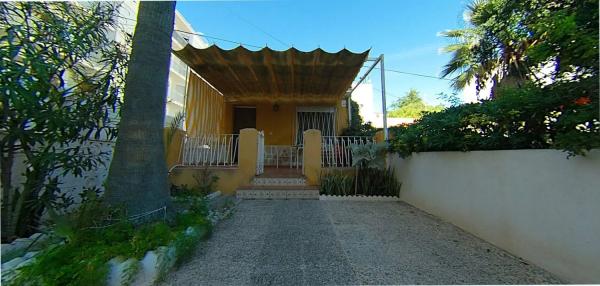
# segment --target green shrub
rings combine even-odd
[[[207,212],[206,204],[203,198],[191,197],[188,210],[184,213],[177,214],[172,225],[162,221],[136,226],[126,219],[117,219],[113,216],[93,218],[88,215],[94,213],[101,215],[114,214],[116,211],[104,208],[97,198],[84,201],[80,208],[72,213],[64,215],[53,215],[60,223],[54,226],[54,234],[63,236],[65,243],[52,246],[38,254],[33,263],[20,269],[17,276],[8,285],[104,285],[108,269],[108,261],[116,256],[142,258],[147,251],[171,244],[183,249],[177,249],[178,255],[178,260],[193,249],[198,240],[205,236],[210,230],[210,224],[206,218]],[[199,230],[198,234],[190,238],[184,235],[185,230],[191,226]],[[99,226],[100,221],[105,224]]]
[[[205,224],[195,227],[194,228],[194,233],[190,235],[182,235],[177,237],[172,243],[176,250],[176,258],[175,265],[179,266],[193,255],[194,251],[198,245],[199,240],[211,233],[210,224]]]
[[[351,150],[352,154],[352,166],[353,166],[359,169],[364,168],[374,168],[381,169],[384,167],[385,157],[387,153],[388,146],[387,143],[368,143],[364,144],[354,144],[350,145]]]
[[[399,196],[401,188],[401,184],[395,175],[394,169],[390,168],[381,169],[377,168],[361,168],[358,173],[357,186],[358,194],[369,196],[377,195],[378,196]]]
[[[332,173],[321,174],[320,185],[320,193],[326,195],[349,195],[354,194],[353,185],[354,177],[350,175],[344,173],[340,171],[330,172]]]
[[[220,178],[217,176],[206,166],[198,173],[193,175],[193,177],[196,182],[194,186],[190,187],[186,184],[179,186],[171,185],[170,191],[172,196],[177,197],[188,197],[192,196],[201,197],[208,195],[208,194],[216,191],[216,184]]]
[[[337,171],[321,174],[320,194],[327,195],[335,195],[342,196],[351,195],[382,196],[399,196],[401,184],[396,177],[393,168],[371,168],[367,167],[358,169],[358,177],[352,174],[345,174],[341,171]]]
[[[377,128],[373,127],[370,122],[364,122],[360,114],[359,107],[358,103],[350,99],[351,109],[351,116],[349,124],[349,127],[343,130],[341,136],[366,136],[373,137],[377,131]]]
[[[521,149],[543,149],[552,148],[561,149],[568,152],[569,156],[585,154],[588,150],[600,147],[600,123],[598,118],[599,110],[597,77],[576,82],[556,84],[543,88],[530,85],[520,88],[506,88],[498,90],[498,95],[496,99],[450,107],[441,112],[427,114],[413,125],[393,128],[392,133],[391,148],[403,157],[410,156],[413,152]]]

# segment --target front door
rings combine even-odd
[[[239,134],[240,130],[246,128],[256,128],[256,107],[234,107],[233,118],[233,134]]]

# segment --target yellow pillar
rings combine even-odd
[[[258,149],[258,131],[253,128],[248,128],[240,130],[239,141],[239,151],[238,155],[239,171],[243,181],[242,183],[248,183],[253,178],[256,173],[256,169]],[[220,179],[226,179],[225,177]]]
[[[380,143],[384,142],[384,134],[383,130],[380,130],[375,133],[374,139],[375,143]]]
[[[181,163],[180,157],[182,150],[182,144],[185,137],[185,131],[178,129],[175,131],[170,144],[167,141],[167,136],[169,131],[166,127],[164,130],[165,147],[165,151],[167,166],[169,170],[174,166]]]
[[[318,185],[321,171],[321,133],[319,130],[311,129],[303,132],[304,142],[304,151],[303,155],[304,159],[303,161],[304,167],[304,174],[307,178],[308,184],[313,185]]]

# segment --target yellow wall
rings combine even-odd
[[[257,119],[256,117],[256,129],[264,131],[266,145],[294,145],[295,128],[296,104],[279,104],[278,112],[273,110],[273,104],[269,103],[256,104]]]
[[[237,188],[241,186],[249,184],[249,181],[242,174],[238,168],[209,167],[213,174],[220,178],[219,179],[216,184],[216,190],[220,191],[224,194],[229,195],[234,195]],[[188,185],[186,186],[191,187],[198,185],[194,177],[200,175],[204,167],[186,167],[184,168],[175,168],[169,175],[169,180],[171,184],[178,186]]]
[[[319,130],[311,129],[304,132],[304,175],[306,176],[308,184],[313,185],[317,185],[320,183],[321,169],[321,133]]]
[[[336,104],[336,131],[337,135],[340,135],[349,125],[347,104],[346,107],[342,106],[342,101],[343,100],[338,100]]]
[[[185,135],[185,131],[178,129],[176,130],[170,143],[170,145],[167,141],[167,137],[169,132],[169,128],[164,128],[165,152],[167,167],[169,169],[179,163],[180,154],[183,140]]]
[[[257,154],[258,144],[257,138],[258,134],[256,129],[244,129],[240,131],[240,142],[246,142],[240,145],[239,154],[239,165],[236,167],[209,167],[213,174],[219,177],[217,184],[217,189],[223,193],[233,195],[238,187],[249,184],[256,173]],[[181,167],[173,170],[169,175],[169,180],[171,184],[179,186],[184,185],[193,186],[197,185],[194,175],[200,173],[206,167]]]
[[[245,104],[241,103],[226,103],[224,114],[221,124],[224,133],[233,133],[233,110],[235,106],[245,106],[256,107],[256,129],[264,131],[265,137],[265,144],[270,145],[294,145],[295,133],[296,108],[304,106],[333,106],[333,104],[316,104],[294,103],[278,103],[279,109],[276,111],[273,110],[274,103],[268,102],[257,102]],[[335,106],[336,110],[336,126],[338,136],[348,125],[348,115],[346,107],[342,107],[340,99]]]

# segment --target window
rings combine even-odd
[[[303,132],[310,129],[315,129],[320,130],[322,136],[335,136],[335,115],[334,108],[322,107],[302,107],[297,109],[296,127],[296,145],[303,145]]]
[[[171,69],[172,69],[179,74],[185,77],[187,72],[187,65],[182,61],[178,58],[176,56],[172,55],[171,58]]]

